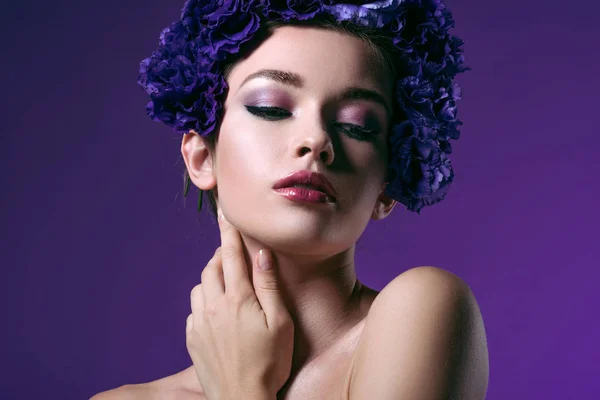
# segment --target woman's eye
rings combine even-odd
[[[264,119],[271,120],[275,120],[284,117],[291,116],[292,113],[284,109],[276,107],[271,107],[249,106],[245,106],[247,110],[251,113],[260,117]]]
[[[363,141],[373,141],[377,138],[378,132],[372,129],[367,128],[359,125],[344,123],[335,123],[335,126],[339,127],[342,131],[352,138]]]
[[[376,139],[378,132],[360,125],[337,122],[333,124],[351,138],[362,141],[372,141]],[[292,113],[282,108],[276,107],[250,106],[246,105],[246,109],[252,114],[266,120],[278,120],[282,118],[291,116]]]

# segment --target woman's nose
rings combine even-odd
[[[313,157],[315,160],[318,159],[327,165],[332,164],[334,157],[333,147],[330,140],[326,142],[321,140],[305,140],[299,147],[297,153],[298,157],[304,157],[308,154],[309,157]]]
[[[334,160],[334,150],[331,138],[324,126],[323,120],[315,118],[312,118],[312,123],[306,125],[302,133],[297,136],[298,140],[295,146],[297,157],[311,157],[316,160],[319,160],[327,165],[331,165]]]

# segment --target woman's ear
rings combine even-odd
[[[200,189],[205,190],[210,190],[216,186],[216,182],[213,156],[207,145],[207,139],[201,136],[193,130],[191,130],[183,136],[181,147],[181,151],[188,173],[193,184]]]
[[[391,198],[385,194],[385,188],[387,185],[386,183],[381,190],[374,207],[371,218],[373,220],[381,220],[385,218],[390,214],[397,203],[397,201]]]

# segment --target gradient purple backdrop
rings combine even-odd
[[[183,1],[111,1],[100,2],[32,1],[3,5],[1,20],[4,42],[1,68],[3,72],[1,171],[2,335],[0,399],[88,399],[92,394],[129,383],[145,382],[172,374],[192,365],[185,346],[185,321],[189,311],[189,291],[199,282],[201,270],[219,244],[218,229],[206,213],[196,212],[197,190],[191,189],[185,207],[182,202],[182,162],[179,152],[181,137],[165,126],[151,121],[143,109],[148,99],[136,82],[139,63],[156,47],[160,30],[178,17]],[[435,265],[457,274],[469,284],[478,299],[486,326],[490,358],[490,378],[487,399],[600,399],[600,334],[597,254],[600,220],[597,205],[599,168],[598,95],[600,91],[600,30],[597,20],[599,2],[447,0],[458,26],[453,32],[464,39],[466,59],[473,70],[459,76],[464,98],[459,104],[459,117],[465,122],[451,158],[457,176],[444,202],[423,209],[420,216],[399,206],[388,220],[371,223],[357,246],[357,275],[368,285],[380,290],[400,272],[419,265]]]

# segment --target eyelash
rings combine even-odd
[[[359,125],[353,124],[335,122],[335,125],[342,129],[348,136],[358,140],[371,140],[379,133],[376,131]],[[268,121],[272,121],[280,119],[280,117],[291,116],[290,112],[284,109],[277,107],[244,106],[250,113]]]

